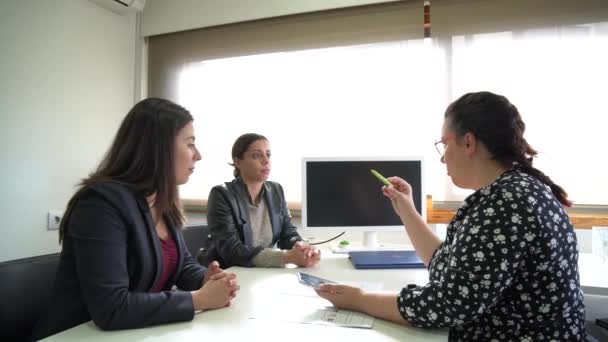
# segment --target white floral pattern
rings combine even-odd
[[[449,341],[584,341],[584,312],[583,295],[580,289],[578,266],[578,250],[574,229],[567,215],[548,187],[535,178],[518,170],[510,170],[502,175],[494,182],[471,195],[467,198],[448,227],[446,239],[434,254],[429,267],[429,283],[415,288],[403,288],[398,299],[398,306],[403,317],[416,327],[450,327]]]

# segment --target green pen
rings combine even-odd
[[[388,180],[375,170],[374,169],[370,169],[371,173],[376,177],[383,183],[388,186],[390,186],[392,185]]]

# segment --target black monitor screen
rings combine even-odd
[[[398,226],[402,225],[400,218],[396,215],[388,198],[383,195],[381,189],[383,185],[369,170],[374,169],[385,177],[398,176],[404,179],[412,186],[415,206],[419,213],[422,213],[422,159],[410,160],[305,160],[304,165],[305,176],[303,215],[306,227],[367,227]]]

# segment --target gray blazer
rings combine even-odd
[[[201,287],[206,270],[195,261],[188,251],[179,228],[167,220],[168,226],[176,243],[179,257],[176,271],[164,288],[165,292],[151,293],[163,272],[163,259],[161,247],[147,202],[143,196],[137,196],[124,186],[117,183],[104,183],[93,186],[80,195],[68,219],[58,268],[50,305],[34,329],[32,339],[39,339],[75,326],[92,319],[96,325],[105,330],[136,328],[159,324],[193,319],[194,311],[191,294],[183,291],[168,291],[174,285],[183,290],[195,290]]]
[[[219,261],[221,266],[225,268],[235,265],[253,267],[252,258],[267,246],[254,246],[248,207],[249,195],[245,184],[239,176],[232,181],[213,187],[209,194],[207,220],[213,244],[212,248],[208,248],[204,257],[199,259],[210,261],[214,259]],[[291,216],[286,203],[283,190],[279,183],[266,181],[263,187],[263,198],[270,215],[273,236],[272,243],[276,243],[279,249],[291,249],[297,241],[302,240],[291,220]]]

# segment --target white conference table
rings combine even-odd
[[[161,341],[223,341],[246,340],[319,341],[426,341],[447,341],[447,330],[429,330],[400,325],[376,318],[372,329],[352,328],[297,323],[290,320],[297,316],[310,314],[331,304],[315,295],[313,290],[298,283],[296,272],[301,271],[339,282],[362,284],[371,288],[397,291],[408,284],[425,284],[428,280],[428,272],[424,269],[358,270],[353,268],[346,254],[334,254],[327,250],[322,250],[322,262],[313,268],[303,269],[299,268],[273,269],[233,267],[229,270],[237,274],[241,289],[230,307],[197,313],[192,321],[144,328],[116,331],[102,331],[90,321],[50,337],[44,341],[144,341],[148,342]]]
[[[372,329],[347,328],[297,323],[293,319],[308,314],[331,304],[315,295],[313,290],[298,283],[296,273],[301,271],[339,282],[360,284],[377,289],[397,291],[408,284],[425,284],[428,280],[428,272],[423,269],[359,270],[353,268],[346,254],[334,254],[327,250],[322,250],[322,263],[312,268],[304,269],[300,268],[272,269],[234,267],[229,270],[237,274],[241,289],[230,307],[196,314],[192,321],[144,328],[118,331],[102,331],[91,322],[85,323],[48,338],[44,341],[144,341],[148,342],[161,341],[207,341],[211,338],[223,341],[230,341],[239,339],[299,341],[331,341],[331,339],[349,341],[447,341],[447,330],[430,330],[398,325],[384,320],[376,319]],[[581,253],[579,261],[582,290],[587,294],[608,295],[608,264],[601,262],[598,257]]]

